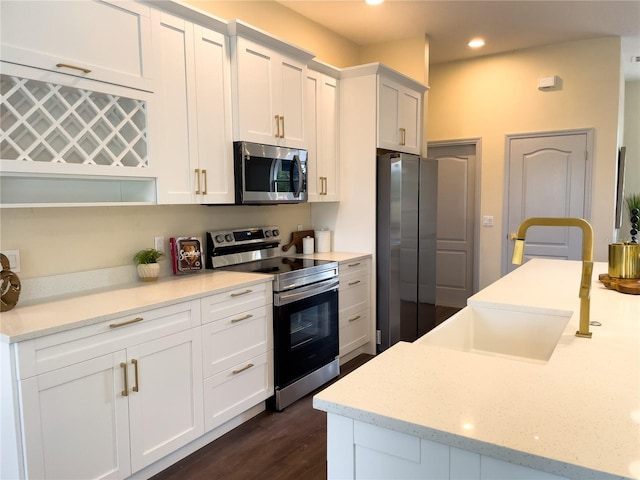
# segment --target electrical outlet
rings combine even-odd
[[[298,224],[297,227],[297,231],[301,231],[303,230],[303,226],[302,224]]]
[[[15,273],[20,273],[20,257],[19,250],[6,250],[1,252],[3,254],[7,257],[10,265],[10,270]]]
[[[164,236],[155,236],[154,239],[154,248],[159,251],[163,253],[165,253],[165,245]]]

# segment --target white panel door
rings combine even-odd
[[[125,351],[120,351],[32,377],[20,382],[23,410],[26,468],[27,478],[58,479],[119,479],[130,476],[128,406],[127,397],[123,395],[125,380],[121,365],[125,365]]]
[[[437,244],[436,269],[436,305],[464,307],[467,300],[473,293],[475,234],[475,176],[476,162],[475,145],[451,145],[451,146],[428,147],[429,158],[438,159]]]
[[[590,178],[588,164],[589,155],[587,133],[581,133],[511,138],[508,143],[507,210],[507,233],[515,232],[522,221],[531,217],[587,217],[587,187]],[[579,260],[581,256],[582,233],[578,228],[556,227],[531,227],[526,235],[525,260],[538,257]],[[516,266],[511,264],[514,241],[507,240],[503,273],[511,272]]]
[[[203,400],[203,387],[200,327],[164,337],[127,349],[129,388],[131,451],[131,464],[133,473],[171,453],[204,433]]]

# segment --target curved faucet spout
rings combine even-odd
[[[579,292],[579,297],[581,301],[580,308],[580,326],[575,336],[590,338],[592,335],[589,329],[590,292],[593,267],[593,246],[594,236],[592,227],[587,221],[581,218],[545,217],[532,217],[523,221],[518,228],[515,238],[515,242],[512,260],[513,264],[522,264],[524,255],[525,239],[526,233],[529,227],[534,226],[575,227],[581,228],[583,233],[582,252],[582,274]]]

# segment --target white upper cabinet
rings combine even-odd
[[[225,35],[162,12],[152,11],[158,79],[155,86],[156,108],[150,118],[152,156],[156,159],[158,170],[158,203],[167,204],[204,203],[230,203],[234,202],[230,81],[228,45]]]
[[[340,192],[339,119],[339,70],[315,61],[310,64],[307,75],[306,120],[308,157],[307,170],[308,202],[339,201]]]
[[[43,1],[22,1],[10,0],[2,2],[1,30],[2,34],[1,57],[4,61],[150,91],[152,76],[150,58],[151,40],[149,7],[130,1],[111,2],[94,0],[77,2]]]
[[[232,52],[232,83],[234,120],[233,139],[237,140],[306,149],[305,114],[305,86],[307,70],[306,64],[312,58],[313,54],[276,39],[239,21],[235,20],[229,23]]]
[[[382,74],[378,78],[378,102],[379,106],[378,121],[378,147],[407,153],[420,154],[422,131],[422,116],[423,108],[422,103],[424,90],[405,85],[388,77]]]

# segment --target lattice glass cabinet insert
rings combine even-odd
[[[148,168],[147,106],[145,101],[8,75],[0,75],[1,92],[0,131],[0,159],[5,160],[67,164],[100,165],[111,167]],[[125,174],[120,168],[118,174]]]

